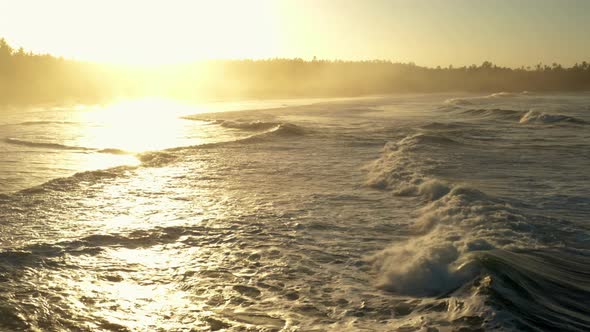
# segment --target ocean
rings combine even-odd
[[[585,331],[590,330],[590,94],[504,93],[487,95],[459,94],[406,95],[335,99],[223,102],[195,105],[157,99],[125,101],[102,105],[44,106],[0,109],[0,331]]]

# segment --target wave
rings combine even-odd
[[[29,141],[16,139],[17,138],[5,138],[4,142],[14,145],[18,145],[32,147],[51,149],[60,150],[70,150],[89,151],[93,151],[96,149],[91,148],[74,146],[70,146],[56,143],[38,142]]]
[[[384,147],[380,158],[370,164],[365,168],[370,172],[366,184],[371,187],[381,189],[396,189],[396,193],[400,195],[408,195],[413,193],[422,192],[429,186],[440,188],[432,194],[440,193],[442,184],[435,186],[424,174],[433,167],[433,163],[416,162],[422,157],[417,157],[415,153],[425,152],[429,149],[437,149],[443,146],[449,147],[454,146],[461,146],[460,142],[444,136],[419,133],[408,135],[396,142],[388,142]]]
[[[122,149],[112,148],[106,148],[102,149],[96,149],[95,151],[99,152],[100,153],[112,154],[119,155],[124,155],[133,154],[130,152]]]
[[[444,101],[444,104],[458,106],[468,106],[476,104],[474,102],[474,101],[468,99],[458,98],[452,98]]]
[[[525,96],[529,96],[532,94],[528,91],[523,91],[521,92],[500,92],[494,93],[487,95],[475,97],[459,98],[451,98],[444,101],[444,104],[458,106],[469,106],[477,104],[478,101],[490,99],[515,98]]]
[[[15,195],[25,195],[27,196],[42,193],[55,191],[56,192],[62,192],[71,191],[83,184],[92,184],[105,179],[110,179],[118,177],[122,175],[127,171],[137,167],[135,166],[120,166],[107,169],[80,172],[68,177],[56,178],[48,181],[40,185],[18,191]]]
[[[527,112],[520,118],[519,123],[524,124],[553,124],[558,123],[581,124],[587,124],[587,122],[581,119],[564,115],[558,114],[550,114],[531,110]]]
[[[506,121],[517,122],[521,124],[562,124],[585,125],[589,123],[581,119],[570,116],[559,114],[554,114],[546,113],[534,110],[525,111],[523,110],[516,110],[493,108],[495,109],[482,108],[480,109],[458,109],[452,110],[463,116],[489,120]]]
[[[305,134],[306,130],[302,127],[294,124],[288,123],[285,123],[274,126],[272,130],[257,136],[265,136],[263,135],[270,136],[287,137],[296,136],[301,136]]]
[[[411,228],[418,236],[408,241],[392,245],[369,259],[379,274],[379,287],[401,294],[416,296],[438,296],[449,293],[478,276],[481,270],[476,261],[474,253],[499,248],[508,248],[531,243],[529,234],[520,230],[519,225],[525,221],[516,210],[476,189],[462,186],[441,185],[429,186],[417,195],[428,195],[432,202],[419,210],[419,214]]]
[[[143,166],[154,167],[159,167],[164,166],[173,162],[179,158],[179,156],[170,152],[162,151],[151,151],[149,152],[141,153],[137,155],[138,158],[141,162]]]
[[[404,243],[396,244],[369,259],[380,275],[380,287],[407,295],[429,296],[438,295],[451,291],[475,276],[478,271],[471,262],[469,252],[497,248],[499,243],[507,245],[501,234],[511,230],[511,223],[501,219],[507,216],[521,222],[517,213],[503,202],[493,198],[476,189],[451,183],[432,176],[433,168],[437,161],[432,159],[434,149],[450,145],[457,147],[460,143],[443,136],[413,134],[405,137],[397,142],[390,142],[386,144],[380,157],[368,166],[368,185],[375,188],[391,191],[398,196],[413,196],[423,199],[426,205],[419,210],[419,214],[411,228],[419,237]],[[514,231],[510,241],[518,241],[518,232]]]
[[[17,195],[26,195],[26,196],[53,191],[62,192],[74,190],[82,184],[92,184],[107,179],[111,179],[126,175],[131,170],[141,167],[161,167],[171,163],[177,160],[180,156],[171,152],[159,151],[147,152],[136,155],[141,163],[138,165],[124,165],[105,169],[86,171],[76,173],[70,176],[52,179],[39,185],[21,190],[15,193]],[[108,153],[118,153],[116,150]],[[7,195],[8,199],[13,195]]]
[[[465,110],[461,110],[460,114],[472,117],[476,117],[489,119],[498,120],[519,121],[524,111],[504,109],[469,109]]]
[[[237,129],[253,131],[267,130],[275,127],[281,124],[274,122],[252,121],[242,121],[220,120],[214,120],[214,122],[225,128]]]
[[[411,134],[398,141],[387,143],[380,157],[368,166],[368,185],[383,190],[390,190],[394,195],[415,197],[421,204],[408,227],[409,239],[392,244],[365,259],[373,269],[378,287],[389,292],[435,302],[445,306],[450,321],[461,317],[478,317],[478,322],[491,328],[511,326],[515,329],[585,331],[590,327],[590,318],[585,305],[590,295],[590,253],[565,251],[563,241],[571,231],[566,221],[526,213],[520,203],[492,196],[474,187],[443,180],[436,177],[431,164],[441,163],[434,152],[442,146],[460,144],[443,136]],[[439,151],[438,157],[445,155],[445,151]]]
[[[513,98],[518,97],[530,94],[526,91],[524,91],[520,93],[514,92],[501,92],[493,93],[482,98]]]
[[[39,125],[52,124],[65,125],[74,124],[78,124],[77,122],[65,121],[52,121],[46,120],[48,121],[27,121],[19,123],[16,125],[26,126]]]
[[[282,123],[274,122],[269,122],[257,120],[252,121],[244,120],[234,120],[212,119],[203,118],[192,116],[187,116],[182,119],[197,121],[201,121],[219,125],[222,127],[232,129],[238,129],[248,131],[256,131],[267,130],[275,127]]]
[[[197,149],[212,148],[237,144],[245,144],[262,142],[267,141],[271,141],[282,138],[290,138],[299,137],[304,135],[310,130],[297,125],[289,123],[276,124],[269,130],[254,134],[247,137],[235,140],[211,143],[189,146],[171,148],[158,152],[149,152],[152,153],[166,153]]]
[[[124,247],[128,248],[147,247],[159,244],[166,244],[174,242],[186,234],[202,235],[206,232],[206,228],[199,226],[168,226],[162,227],[149,228],[139,231],[128,233],[100,233],[88,235],[77,239],[63,240],[53,243],[37,243],[16,249],[0,251],[0,258],[13,263],[23,265],[43,264],[46,257],[57,257],[67,255],[95,254],[100,253],[105,247]]]
[[[222,143],[223,144],[234,144],[232,143],[245,144],[263,142],[268,141],[272,141],[278,138],[294,138],[299,137],[305,135],[306,131],[303,127],[288,123],[284,123],[282,124],[276,125],[271,129],[267,131],[257,134],[248,137],[243,139]],[[218,142],[213,145],[219,144]]]
[[[86,151],[91,151],[100,153],[115,154],[130,154],[130,152],[121,149],[113,148],[106,148],[102,149],[85,147],[64,145],[63,144],[43,142],[37,142],[17,139],[15,138],[5,138],[4,142],[9,144],[39,148],[58,150]]]
[[[180,160],[190,150],[212,148],[236,144],[244,144],[262,142],[282,138],[296,137],[304,135],[305,130],[301,127],[293,124],[286,123],[277,125],[270,130],[238,140],[171,148],[159,151],[149,151],[137,154],[136,156],[142,164],[135,166],[120,166],[108,169],[80,172],[68,177],[58,178],[50,180],[40,185],[22,190],[17,193],[29,195],[49,191],[69,191],[81,183],[93,183],[105,178],[112,178],[124,175],[126,171],[140,167],[162,167]],[[72,147],[63,145],[47,143],[40,143],[41,147],[46,147],[59,149],[91,151],[115,154],[130,154],[129,152],[118,149],[100,149]],[[15,140],[19,143],[22,142],[27,145],[38,146],[33,142]]]
[[[436,122],[432,122],[427,124],[420,127],[421,129],[432,130],[454,130],[463,128],[467,125],[459,122],[447,123]]]
[[[587,309],[587,303],[590,296],[590,254],[578,251],[565,249],[545,249],[543,250],[518,250],[514,251],[498,250],[491,251],[477,259],[482,266],[484,274],[488,275],[491,281],[485,291],[490,303],[494,305],[500,313],[507,315],[507,320],[517,329],[524,329],[550,331],[590,331],[590,316]]]
[[[414,299],[410,316],[421,316],[425,311],[431,314],[435,311],[442,325],[454,325],[458,323],[470,330],[532,331],[570,331],[575,332],[588,331],[590,327],[590,316],[587,309],[587,300],[590,296],[590,256],[586,253],[565,249],[503,250],[501,249],[473,252],[473,262],[478,266],[479,272],[474,273],[476,276],[443,296],[422,298],[419,302]]]
[[[587,313],[585,302],[590,292],[590,256],[581,256],[582,263],[572,263],[571,255],[564,255],[552,262],[544,259],[531,260],[530,256],[520,252],[543,252],[560,245],[545,238],[543,228],[533,222],[531,218],[509,202],[489,195],[475,188],[430,180],[423,182],[423,186],[414,195],[427,198],[429,202],[417,211],[417,215],[410,227],[410,236],[407,240],[395,243],[366,259],[376,275],[377,285],[381,289],[401,295],[425,299],[434,297],[444,302],[450,299],[457,304],[453,312],[449,306],[448,314],[456,318],[474,316],[481,317],[490,324],[514,325],[517,330],[523,327],[556,330],[582,331],[588,328],[590,317]],[[548,275],[546,265],[561,263],[556,265],[554,275]],[[543,315],[547,318],[540,321],[536,315]],[[553,220],[551,224],[555,225],[559,221]]]

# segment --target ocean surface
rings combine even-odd
[[[522,92],[485,95],[432,94],[339,99],[218,103],[194,105],[151,99],[100,105],[0,109],[0,331],[478,331],[590,331],[590,94],[542,94]]]

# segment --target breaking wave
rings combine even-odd
[[[516,329],[586,331],[590,326],[590,320],[585,303],[590,295],[590,253],[565,251],[560,242],[543,230],[545,226],[553,228],[564,221],[527,214],[520,208],[520,203],[492,196],[476,188],[440,179],[434,174],[432,165],[441,162],[432,151],[447,148],[457,149],[462,147],[456,141],[440,136],[410,134],[396,142],[387,142],[380,157],[368,166],[368,186],[389,191],[396,195],[416,198],[422,203],[408,228],[412,236],[405,241],[397,242],[367,258],[374,271],[379,288],[401,295],[424,298],[435,297],[439,299],[452,298],[460,304],[458,312],[452,314],[466,317],[473,314],[486,320],[491,329],[499,319],[503,320],[501,326],[512,326]]]
[[[453,290],[476,276],[479,271],[473,263],[471,251],[495,249],[499,243],[506,244],[501,238],[501,234],[510,230],[510,224],[503,222],[506,217],[516,218],[516,214],[505,203],[495,199],[476,189],[453,184],[430,176],[433,160],[421,160],[421,149],[460,144],[448,138],[419,134],[409,135],[397,142],[387,142],[380,158],[369,165],[369,177],[367,184],[375,188],[391,190],[398,196],[415,196],[425,200],[426,205],[419,210],[419,215],[410,229],[421,235],[405,243],[397,244],[373,256],[370,260],[380,276],[379,284],[382,288],[406,295],[429,296],[439,295]]]
[[[396,142],[388,142],[384,147],[380,158],[367,166],[369,172],[369,176],[366,184],[374,188],[395,190],[398,195],[405,195],[422,191],[430,184],[432,188],[436,187],[440,188],[440,185],[435,186],[430,179],[423,177],[434,164],[422,163],[418,163],[415,154],[422,150],[444,146],[457,146],[462,144],[451,138],[439,135],[419,134],[410,134]]]

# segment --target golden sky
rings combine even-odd
[[[435,66],[479,64],[485,60],[508,66],[532,65],[541,61],[547,63],[558,62],[567,65],[590,58],[590,45],[586,39],[590,26],[585,13],[590,12],[590,0],[506,0],[484,1],[460,0],[194,0],[0,0],[0,34],[12,44],[29,50],[84,60],[136,64],[169,63],[208,58],[258,58],[289,57],[360,60],[365,59],[384,59],[406,62],[412,61],[420,65]]]

